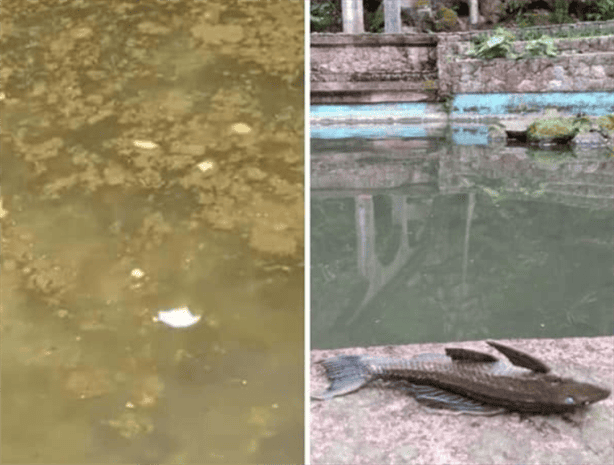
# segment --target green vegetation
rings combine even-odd
[[[528,41],[522,54],[519,54],[514,51],[514,43],[517,39],[515,33],[503,28],[497,28],[494,35],[489,37],[482,35],[473,39],[473,45],[467,53],[468,56],[484,59],[503,58],[513,59],[528,58],[540,56],[548,56],[553,57],[557,55],[557,50],[552,37],[541,34],[536,38]]]
[[[365,30],[368,32],[376,33],[384,31],[385,24],[384,17],[384,9],[380,7],[376,11],[372,12],[365,11]]]
[[[606,27],[596,27],[577,29],[566,27],[559,30],[548,30],[549,35],[554,38],[577,38],[594,37],[614,34],[614,24],[608,28]],[[543,32],[538,29],[519,29],[515,31],[518,40],[522,40],[527,41],[536,39],[543,35]]]
[[[485,39],[483,36],[478,37],[466,55],[482,59],[505,58],[515,58],[517,57],[513,49],[513,44],[516,38],[512,32],[503,28],[497,28],[494,35]]]
[[[527,129],[527,135],[530,141],[536,142],[547,141],[553,139],[570,139],[574,137],[587,122],[578,117],[578,121],[574,118],[553,117],[551,118],[541,118],[532,123]]]
[[[523,56],[525,57],[548,56],[553,57],[557,55],[556,47],[555,46],[552,37],[547,36],[543,35],[537,39],[529,41],[526,45]]]
[[[586,18],[590,21],[608,21],[614,18],[614,0],[600,0],[595,2],[593,6],[586,14]]]
[[[608,25],[592,28],[588,33],[584,24],[576,30],[571,23],[582,21],[606,21],[614,19],[614,0],[604,0],[571,2],[567,0],[556,0],[549,2],[547,7],[539,2],[528,0],[508,0],[500,4],[497,27],[518,28],[516,40],[534,40],[539,32],[529,29],[538,26],[561,25],[561,31],[547,31],[552,37],[581,37],[613,34],[614,27]],[[406,10],[401,11],[406,23],[409,22],[422,31],[442,32],[463,29],[457,17],[460,7],[458,3],[452,4],[447,2],[432,9],[432,13],[427,16],[420,18]],[[310,4],[311,32],[342,32],[341,0],[311,0]],[[365,30],[369,32],[384,32],[383,1],[365,2],[364,17]],[[429,0],[419,0],[414,6],[413,10],[419,10],[430,3]],[[527,39],[523,37],[523,29],[528,29],[525,33],[534,36]]]
[[[593,12],[589,12],[587,15],[587,19],[595,21],[599,21],[614,20],[614,0],[599,0],[595,5],[597,11]]]
[[[572,6],[570,0],[556,0],[551,4],[552,10],[548,13],[543,10],[543,6],[539,6],[534,2],[526,0],[511,0],[501,4],[501,16],[508,18],[512,18],[519,28],[523,28],[537,26],[547,24],[565,24],[572,23],[576,21],[605,21],[614,19],[614,0],[600,0],[589,2],[585,0],[579,5]]]
[[[317,32],[325,31],[338,21],[338,17],[341,13],[337,9],[336,5],[331,2],[327,2],[319,3],[311,2],[310,7],[310,16],[311,30]]]
[[[536,26],[540,25],[537,20],[539,16],[533,13],[519,13],[515,19],[516,23],[519,28],[527,28]]]
[[[614,112],[613,114],[601,116],[597,119],[597,122],[601,128],[611,131],[614,131]]]
[[[543,7],[535,5],[537,8],[531,6],[531,2],[525,0],[521,1],[514,0],[503,3],[501,7],[503,16],[512,17],[519,28],[531,27],[548,24],[561,24],[574,22],[574,18],[570,14],[570,4],[569,0],[554,0],[552,5],[553,10],[548,13]]]
[[[550,15],[550,22],[553,24],[569,23],[574,21],[572,17],[569,14],[569,0],[555,0],[554,5],[554,11]]]
[[[452,9],[447,8],[443,6],[436,11],[434,25],[436,33],[437,32],[452,30],[457,26],[458,22],[458,16],[456,12]]]

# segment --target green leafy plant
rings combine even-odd
[[[516,37],[512,32],[503,28],[497,28],[494,35],[490,37],[482,35],[475,39],[467,55],[481,59],[504,58],[512,59],[521,58],[526,58],[540,56],[548,56],[553,57],[557,55],[557,49],[552,37],[541,34],[536,38],[527,42],[522,54],[517,54],[514,50],[514,44]]]
[[[591,12],[587,14],[587,18],[591,20],[597,21],[601,21],[610,20],[614,19],[614,0],[600,0],[595,3],[596,12]]]
[[[365,25],[368,32],[372,32],[374,33],[383,31],[385,26],[384,21],[384,13],[383,8],[378,8],[375,12],[371,13],[367,12],[366,17]]]
[[[554,5],[554,11],[550,15],[550,23],[557,24],[573,22],[573,20],[569,14],[569,0],[555,0]]]
[[[474,46],[477,46],[488,40],[489,36],[487,34],[481,33],[483,34],[480,34],[471,38],[471,41]]]
[[[517,15],[515,20],[519,28],[525,28],[532,27],[536,25],[536,17],[533,13],[529,13],[519,12]]]
[[[506,2],[502,2],[499,8],[505,13],[512,14],[520,12],[524,9],[527,3],[527,0],[509,0]]]
[[[518,39],[523,40],[527,41],[539,39],[543,34],[542,32],[535,30],[528,30],[523,33],[521,38]]]
[[[540,56],[544,56],[544,55],[552,57],[557,56],[557,49],[554,43],[553,38],[545,35],[543,35],[539,38],[526,43],[524,51],[522,55],[523,58]]]
[[[517,54],[513,51],[513,44],[516,38],[512,32],[500,27],[495,30],[495,34],[486,40],[483,40],[479,43],[473,45],[467,53],[470,56],[483,59],[504,58],[517,58]]]
[[[334,4],[330,2],[322,3],[314,3],[312,2],[310,6],[310,21],[312,30],[317,31],[325,30],[335,22],[335,17],[336,9]]]

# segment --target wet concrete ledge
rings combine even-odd
[[[614,462],[614,413],[612,396],[567,419],[559,415],[524,415],[511,413],[494,416],[478,416],[433,413],[423,408],[411,397],[384,389],[365,388],[357,392],[328,401],[312,401],[310,406],[311,464],[429,464],[541,464],[605,464]],[[614,382],[614,337],[543,339],[521,339],[500,341],[532,354],[543,360],[557,371],[571,367],[571,375],[588,373],[591,377],[612,390]],[[501,356],[482,341],[422,344],[329,350],[312,350],[311,355],[311,392],[321,392],[328,385],[322,367],[317,362],[325,358],[343,354],[364,354],[386,356],[411,357],[420,353],[444,353],[444,347],[461,347],[484,351]]]

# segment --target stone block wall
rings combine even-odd
[[[438,54],[439,90],[442,94],[514,92],[597,91],[614,90],[614,36],[608,36],[578,39],[565,39],[555,40],[559,55],[555,57],[539,57],[513,60],[501,58],[488,60],[469,58],[465,55],[470,46],[470,42],[460,42],[458,36],[447,35],[439,41]],[[517,53],[523,53],[526,42],[519,42],[513,45]]]
[[[434,100],[437,74],[436,65],[436,54],[437,38],[424,34],[311,34],[311,99],[313,103],[366,103],[386,101],[407,101]]]
[[[436,102],[451,94],[474,93],[506,93],[582,91],[614,91],[614,35],[605,35],[596,37],[554,40],[559,54],[555,57],[539,57],[515,60],[503,59],[482,60],[466,57],[471,38],[482,33],[472,32],[443,34],[311,34],[311,100],[313,104],[431,101]],[[612,28],[614,21],[596,25],[589,23],[585,27],[596,28]],[[516,53],[522,53],[527,42],[514,43]],[[552,27],[533,28],[545,33],[551,33]],[[578,31],[585,26],[575,25],[574,29]],[[569,26],[556,26],[557,31]]]

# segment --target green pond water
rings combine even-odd
[[[313,349],[506,338],[571,337],[610,335],[614,332],[612,285],[614,214],[612,210],[614,160],[602,151],[573,156],[569,150],[539,150],[518,146],[463,146],[443,143],[444,138],[435,136],[422,138],[312,140],[311,213],[311,340]]]

